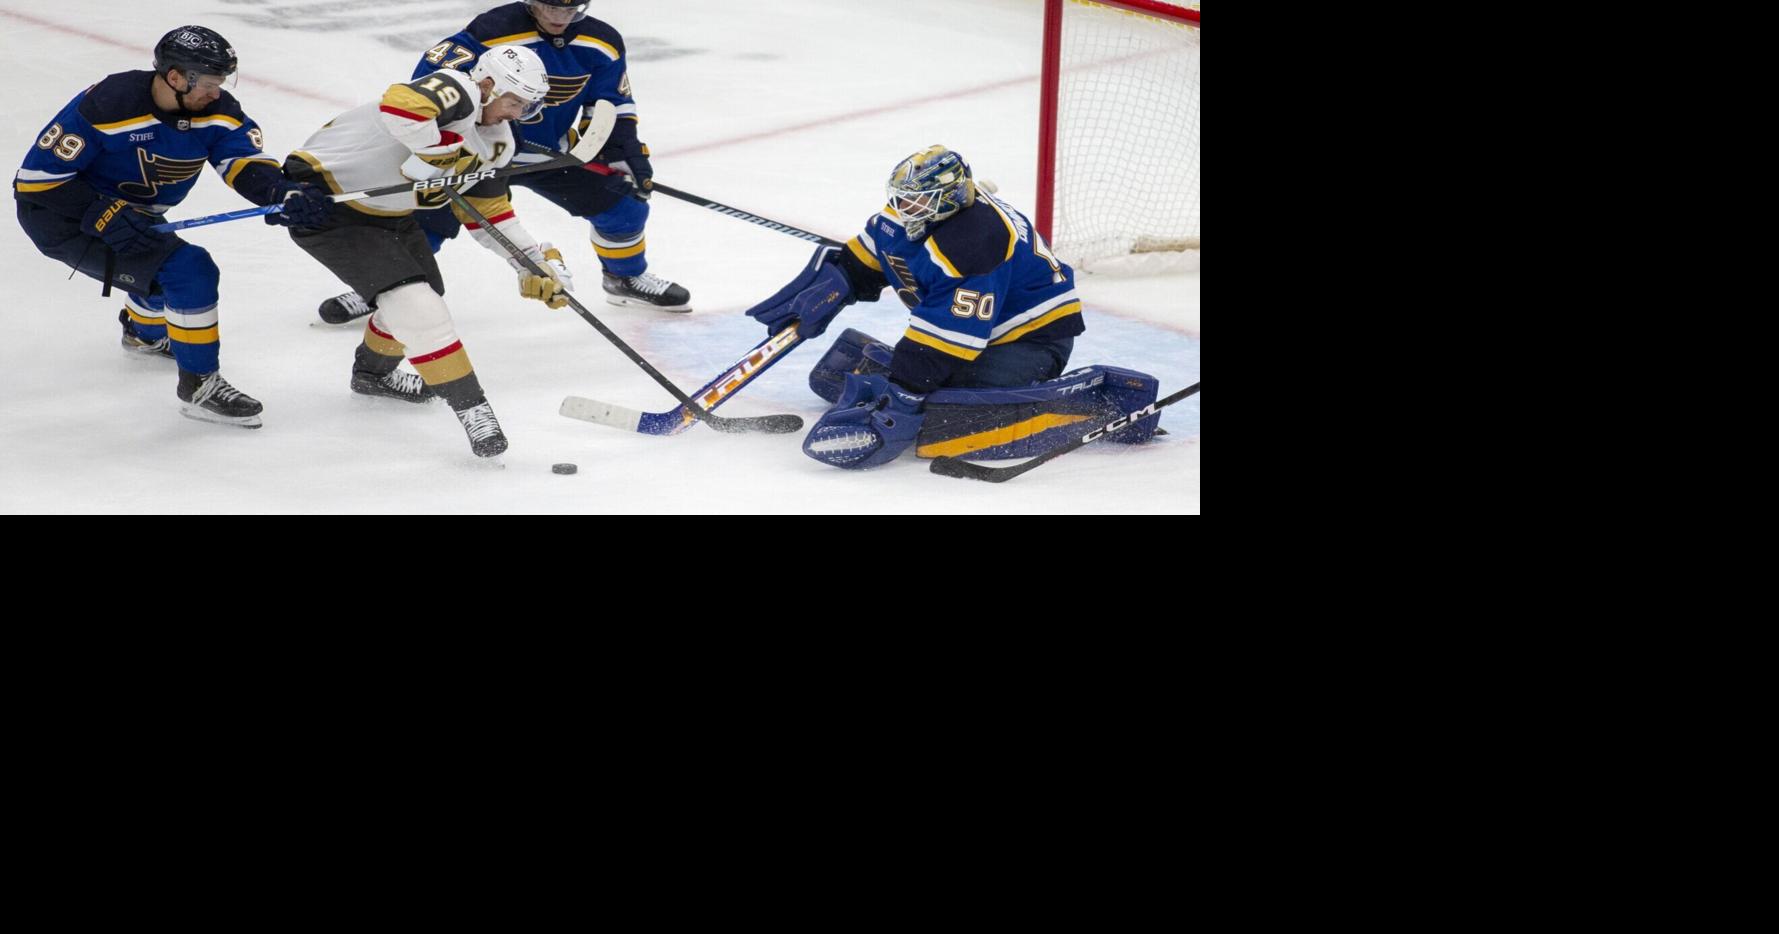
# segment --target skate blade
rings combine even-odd
[[[379,392],[368,392],[352,389],[352,394],[356,397],[362,399],[390,399],[415,405],[426,405],[436,400],[438,396],[426,396],[416,397],[399,394]]]
[[[262,427],[262,421],[260,416],[256,415],[234,418],[217,415],[201,408],[182,406],[179,413],[189,419],[197,421],[250,429],[256,429]]]
[[[667,306],[659,305],[640,300],[627,298],[608,294],[606,301],[611,305],[621,307],[637,307],[679,314],[690,314],[693,310],[692,305]]]

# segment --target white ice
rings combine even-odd
[[[346,388],[358,331],[315,328],[317,303],[345,288],[277,229],[254,219],[188,231],[222,266],[223,375],[265,404],[264,427],[253,432],[179,417],[171,361],[129,358],[118,346],[119,297],[37,253],[13,220],[0,223],[0,316],[0,513],[1199,513],[1201,408],[1197,397],[1165,410],[1166,437],[1141,447],[1098,443],[999,486],[936,476],[911,452],[881,470],[843,472],[808,459],[797,436],[722,435],[700,426],[671,439],[632,435],[558,416],[564,395],[589,396],[649,411],[667,411],[674,400],[581,319],[520,298],[506,263],[462,236],[439,254],[458,331],[513,444],[497,466],[476,461],[449,409],[357,397]],[[627,36],[635,94],[659,181],[834,238],[848,238],[881,203],[884,177],[902,156],[934,142],[956,149],[1015,206],[1033,212],[1041,3],[1025,0],[596,0],[592,11]],[[283,155],[332,117],[408,77],[418,54],[492,4],[454,0],[171,0],[149,3],[0,0],[0,21],[14,64],[0,106],[0,149],[15,168],[56,110],[104,74],[149,67],[151,46],[169,28],[195,21],[232,41],[243,67],[235,94],[264,131],[267,151]],[[685,317],[605,305],[584,223],[517,189],[519,215],[538,237],[563,245],[589,308],[688,392],[715,376],[765,335],[742,311],[794,275],[809,244],[657,195],[648,231],[650,269],[689,287],[697,311]],[[1070,366],[1104,362],[1156,374],[1165,394],[1200,378],[1200,274],[1195,271],[1147,277],[1080,276],[1088,323]],[[845,310],[826,336],[798,350],[720,411],[730,415],[794,412],[813,424],[825,406],[805,384],[810,365],[846,326],[895,342],[907,313],[892,296]],[[175,218],[249,206],[209,171]],[[550,472],[559,461],[580,466],[573,477]]]

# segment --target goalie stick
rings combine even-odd
[[[949,477],[973,479],[997,483],[1009,480],[1105,436],[1127,428],[1167,406],[1180,401],[1198,392],[1201,384],[1195,383],[1167,397],[1098,427],[1069,443],[1014,466],[997,468],[945,456],[935,457],[930,466],[931,472]]]
[[[697,419],[688,403],[662,413],[647,413],[584,397],[568,396],[563,401],[558,412],[563,416],[619,429],[660,436],[679,434]],[[803,341],[794,324],[750,350],[728,370],[693,394],[706,413],[718,407]],[[785,432],[797,431],[802,425],[801,419],[793,415],[762,416],[761,418],[795,420],[796,425],[781,430]]]

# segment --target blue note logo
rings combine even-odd
[[[138,160],[142,181],[125,182],[117,187],[120,192],[142,200],[153,201],[158,197],[162,186],[175,186],[190,181],[201,172],[206,162],[203,156],[190,159],[179,159],[158,155],[138,147]]]

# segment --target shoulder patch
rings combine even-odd
[[[979,197],[975,204],[937,226],[929,236],[933,244],[964,277],[991,273],[1009,258],[1014,245],[1016,234],[1011,224],[984,198]]]
[[[150,71],[135,71],[110,75],[91,87],[83,94],[77,109],[80,115],[95,126],[133,121],[139,117],[153,114],[155,109],[150,89],[154,73]]]
[[[574,25],[572,43],[579,47],[598,48],[614,60],[623,57],[625,50],[624,40],[617,29],[604,21],[592,17],[589,17]]]
[[[462,32],[471,38],[486,45],[498,41],[522,41],[524,37],[537,38],[536,24],[525,10],[523,4],[514,3],[499,7],[476,16]]]

